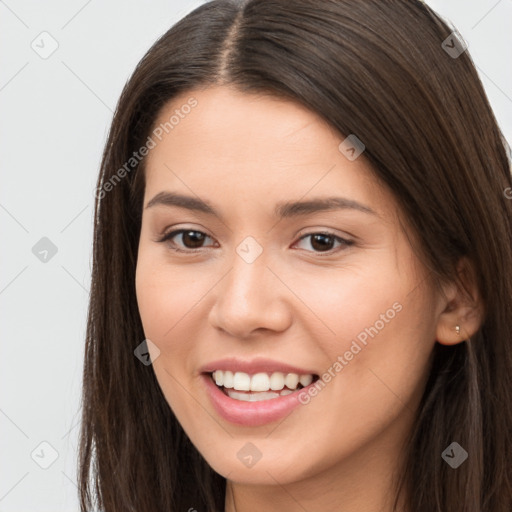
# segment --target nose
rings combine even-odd
[[[232,259],[230,269],[225,276],[215,287],[215,301],[209,313],[209,320],[211,325],[237,338],[244,339],[249,338],[262,330],[281,332],[288,328],[292,320],[291,307],[289,301],[291,293],[273,269],[269,268],[267,259],[264,252],[254,261],[249,263],[236,253]]]

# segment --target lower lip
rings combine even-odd
[[[284,396],[276,398],[254,402],[250,402],[233,399],[226,395],[213,381],[210,374],[202,374],[206,387],[206,389],[215,409],[220,416],[229,422],[245,426],[261,426],[278,420],[286,416],[296,407],[302,403],[298,399],[298,393],[306,391],[313,383],[308,386]]]

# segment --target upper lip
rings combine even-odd
[[[216,370],[239,372],[243,372],[249,374],[272,372],[293,373],[300,375],[317,375],[314,371],[307,369],[297,367],[284,362],[277,361],[263,358],[258,358],[250,360],[244,360],[234,357],[209,362],[199,370],[203,373],[210,373]]]

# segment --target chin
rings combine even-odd
[[[233,448],[224,446],[222,450],[211,452],[201,452],[209,466],[217,473],[225,478],[238,483],[261,485],[289,484],[306,478],[316,465],[314,461],[308,461],[304,458],[303,447],[300,448],[298,453],[294,456],[283,457],[274,451],[271,457],[267,457],[261,452],[261,458],[257,459],[256,442],[240,440],[231,440]],[[249,453],[253,453],[253,458],[250,457]],[[266,449],[272,451],[270,446]]]

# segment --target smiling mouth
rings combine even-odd
[[[319,376],[315,374],[309,374],[301,375],[293,373],[288,373],[276,372],[268,373],[262,372],[251,375],[243,372],[236,372],[216,370],[210,373],[210,377],[219,389],[227,396],[235,400],[253,402],[276,399],[296,392],[318,380]]]

